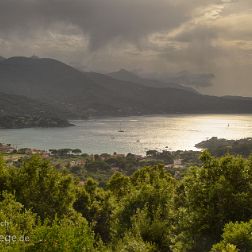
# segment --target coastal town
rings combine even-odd
[[[162,165],[166,171],[167,171],[177,178],[181,178],[186,170],[192,166],[201,165],[201,158],[202,150],[206,149],[213,155],[217,157],[227,154],[240,155],[247,158],[252,152],[252,143],[251,138],[246,138],[238,140],[233,140],[219,139],[214,137],[196,144],[200,151],[184,150],[171,151],[165,150],[160,151],[154,150],[148,150],[145,155],[138,155],[131,153],[124,154],[115,152],[111,154],[110,153],[94,154],[83,153],[81,149],[71,149],[69,148],[42,150],[34,148],[18,148],[10,144],[6,144],[0,143],[0,154],[8,166],[14,166],[18,167],[22,165],[23,161],[28,159],[34,155],[38,155],[44,159],[47,160],[58,169],[74,175],[78,179],[82,182],[86,181],[90,177],[94,178],[102,185],[116,172],[120,172],[126,175],[130,175],[140,168],[148,166],[155,166]]]
[[[179,177],[189,165],[196,164],[199,162],[199,158],[200,152],[190,151],[180,151],[172,152],[165,150],[161,151],[151,150],[147,151],[145,156],[130,153],[126,154],[114,153],[110,154],[106,153],[100,154],[90,154],[84,153],[79,149],[59,149],[41,150],[34,148],[18,148],[10,144],[6,144],[0,143],[0,154],[8,166],[20,166],[24,160],[29,158],[33,155],[38,155],[52,163],[57,169],[66,171],[73,174],[83,182],[89,177],[96,179],[102,184],[105,183],[108,178],[116,172],[120,172],[127,175],[130,175],[138,169],[145,166],[160,165],[164,166],[165,169],[177,177]]]

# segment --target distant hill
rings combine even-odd
[[[0,92],[11,94],[20,95],[46,103],[58,110],[63,111],[68,118],[87,118],[87,116],[118,116],[175,113],[252,113],[252,101],[238,98],[233,99],[202,95],[191,91],[174,87],[156,87],[143,85],[143,83],[137,83],[132,80],[119,80],[106,75],[92,72],[82,72],[68,65],[53,59],[40,58],[13,57],[0,62]]]
[[[15,128],[38,127],[63,127],[70,126],[67,120],[59,116],[60,112],[48,105],[43,104],[39,102],[21,96],[5,94],[0,92],[0,128]]]
[[[0,62],[4,61],[6,59],[4,57],[0,56]]]
[[[195,147],[202,149],[208,149],[213,155],[218,156],[222,156],[226,154],[240,155],[248,157],[252,152],[252,138],[246,138],[238,140],[234,140],[220,139],[216,137],[213,137],[209,139],[201,142],[195,145]]]
[[[206,73],[194,74],[187,71],[182,71],[175,74],[175,75],[163,77],[166,81],[170,82],[174,82],[180,85],[188,87],[196,87],[194,88],[201,87],[208,87],[212,85],[211,81],[215,78],[215,75],[211,73]]]
[[[252,97],[248,97],[236,96],[222,96],[223,98],[231,100],[243,100],[252,101]]]
[[[166,87],[180,89],[190,91],[196,93],[198,92],[192,88],[181,85],[173,81],[165,82],[157,80],[149,79],[140,77],[137,75],[124,69],[118,70],[120,71],[110,73],[107,75],[115,79],[125,81],[131,82],[139,84],[150,87],[161,88],[168,88]]]

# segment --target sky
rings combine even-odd
[[[168,80],[172,77],[182,74],[192,77],[187,84],[195,87],[203,93],[219,95],[233,95],[252,96],[252,0],[246,0],[90,0],[0,0],[0,55],[6,57],[21,55],[26,56],[36,55],[40,57],[51,57],[65,62],[85,71],[95,71],[105,73],[115,71],[123,68],[138,73],[139,75]],[[191,81],[198,77],[197,81]]]

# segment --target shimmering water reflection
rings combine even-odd
[[[6,143],[10,143],[18,147],[29,147],[42,149],[59,148],[80,148],[83,152],[90,153],[114,153],[112,152],[143,154],[149,149],[155,149],[160,150],[164,149],[173,150],[184,150],[195,149],[194,145],[199,142],[213,136],[230,139],[238,139],[246,137],[252,137],[252,115],[169,115],[165,116],[146,116],[117,118],[95,119],[84,121],[72,121],[77,126],[66,128],[38,128],[6,130],[0,129],[0,142]],[[121,129],[123,132],[117,132]]]

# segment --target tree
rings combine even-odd
[[[62,216],[70,211],[75,198],[74,191],[74,186],[72,177],[68,175],[65,175],[56,170],[47,160],[43,160],[40,156],[34,156],[27,160],[26,160],[18,171],[16,177],[13,178],[12,189],[15,193],[18,201],[20,201],[26,208],[31,209],[36,213],[43,219],[48,218],[52,220],[57,213],[58,217]]]
[[[144,241],[140,235],[129,232],[127,233],[126,233],[122,239],[118,241],[114,247],[113,251],[127,252],[131,251],[138,252],[151,252],[155,251],[155,247],[154,245]]]
[[[177,201],[178,212],[177,210],[178,217],[181,221],[178,224],[178,229],[177,242],[182,243],[186,246],[191,243],[192,251],[209,251],[212,244],[217,242],[220,238],[225,224],[231,221],[248,221],[252,215],[252,189],[251,185],[252,177],[252,164],[251,159],[247,160],[240,157],[236,157],[228,155],[219,159],[212,157],[208,152],[204,152],[200,158],[203,163],[202,167],[195,167],[191,169],[183,179],[178,191],[179,193]]]
[[[173,202],[176,185],[176,183],[169,173],[165,172],[162,166],[156,166],[152,167],[145,167],[136,171],[130,178],[130,181],[119,174],[114,175],[109,182],[108,186],[116,197],[117,201],[117,207],[115,213],[112,217],[112,228],[115,241],[130,232],[137,231],[143,241],[147,243],[154,244],[158,251],[170,251],[169,248],[171,241],[169,237],[170,232],[173,222],[174,213],[173,212]]]
[[[224,231],[222,235],[222,240],[219,244],[214,245],[211,251],[214,252],[222,252],[227,246],[231,246],[231,245],[237,249],[236,251],[242,251],[247,252],[252,251],[252,219],[248,222],[238,222],[232,223],[232,222],[225,225]]]
[[[130,178],[122,174],[123,173],[116,172],[109,180],[107,184],[107,188],[119,199],[126,196],[130,191],[131,184],[130,179]]]
[[[99,187],[96,181],[92,179],[88,179],[85,184],[83,188],[78,188],[77,198],[74,204],[74,209],[80,213],[91,223],[92,223],[94,231],[97,237],[101,237],[104,242],[108,242],[111,238],[110,231],[110,221],[112,213],[114,209],[114,203],[110,193]]]
[[[0,248],[1,251],[23,251],[28,248],[30,244],[33,231],[35,227],[36,215],[29,210],[25,210],[23,205],[15,200],[15,196],[10,194],[3,191],[2,196],[3,199],[0,203],[0,233],[1,237]]]
[[[79,155],[83,152],[79,149],[73,149],[72,152],[74,154]]]
[[[146,156],[154,158],[157,156],[158,152],[157,150],[149,150],[147,151],[146,152]]]
[[[70,219],[65,217],[61,219],[55,219],[51,225],[44,223],[46,224],[37,227],[34,232],[32,238],[32,244],[28,251],[45,252],[51,252],[60,251],[64,252],[73,251],[77,252],[88,251],[94,251],[94,235],[87,222],[83,217],[79,217],[77,221],[73,221]]]

